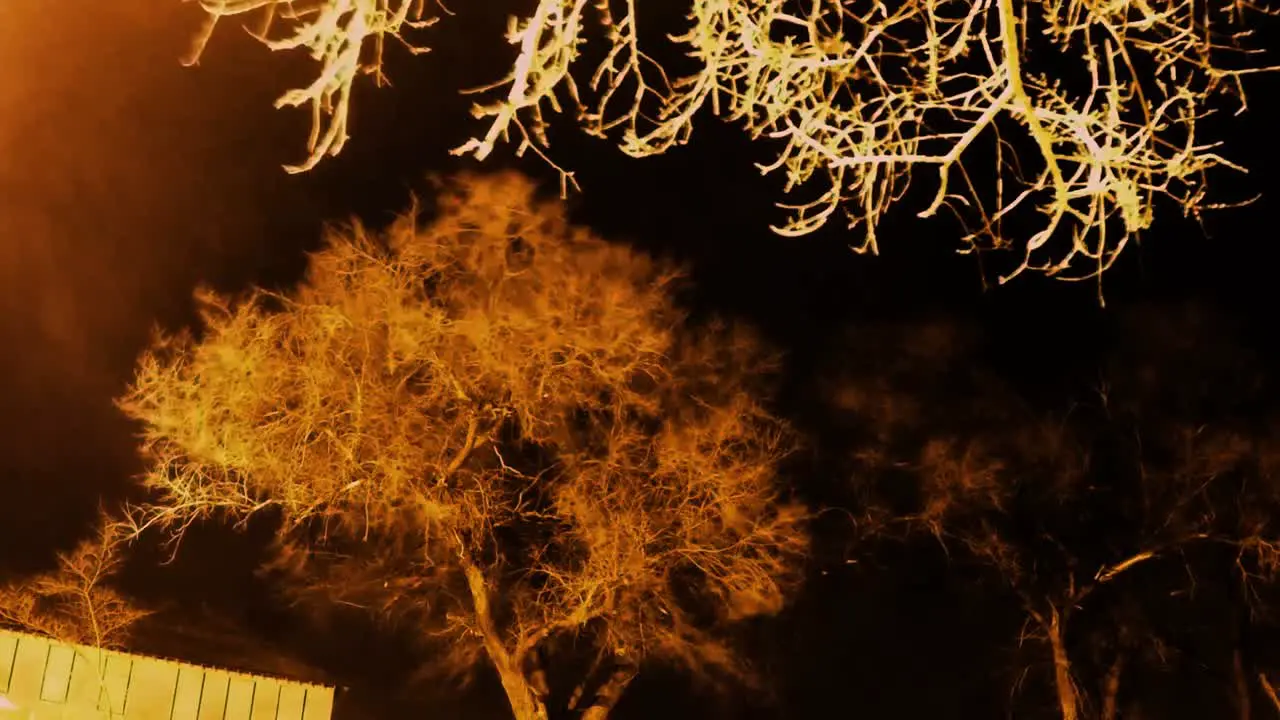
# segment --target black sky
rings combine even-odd
[[[313,69],[305,60],[270,54],[228,22],[198,68],[178,65],[198,22],[198,11],[176,0],[67,1],[54,13],[48,0],[6,0],[0,12],[0,443],[0,548],[0,565],[9,572],[41,566],[82,532],[99,496],[117,497],[137,468],[129,427],[112,407],[153,324],[176,327],[190,320],[192,288],[202,281],[226,290],[295,280],[324,223],[356,216],[375,226],[401,211],[426,174],[474,166],[447,153],[479,129],[456,90],[498,77],[507,50],[501,41],[505,7],[464,8],[422,38],[436,49],[425,57],[391,62],[392,89],[360,88],[348,148],[307,175],[287,176],[279,167],[302,156],[306,114],[272,109],[274,97]],[[750,320],[791,353],[793,378],[800,378],[831,350],[840,327],[854,319],[956,318],[981,325],[990,338],[990,362],[1029,393],[1052,395],[1092,376],[1115,331],[1114,318],[1136,304],[1194,299],[1215,303],[1240,322],[1245,340],[1274,359],[1276,213],[1280,195],[1276,109],[1267,102],[1280,91],[1280,76],[1251,78],[1252,113],[1223,120],[1224,154],[1251,167],[1252,174],[1218,184],[1225,197],[1264,194],[1260,203],[1213,218],[1207,236],[1168,205],[1141,247],[1132,249],[1106,279],[1107,309],[1098,308],[1093,288],[1028,277],[984,292],[973,258],[953,255],[957,228],[950,220],[920,221],[905,207],[886,221],[882,257],[854,256],[837,228],[798,240],[771,236],[775,181],[761,178],[751,164],[768,156],[713,118],[703,118],[692,144],[661,158],[630,160],[608,144],[577,135],[564,123],[553,138],[557,159],[577,171],[585,193],[572,201],[577,217],[608,237],[689,260],[694,269],[695,305]],[[902,698],[915,665],[956,666],[944,652],[923,661],[893,639],[895,618],[856,622],[840,631],[850,644],[879,626],[881,655],[858,653],[847,662],[894,669],[858,692]],[[554,183],[554,175],[535,161],[512,161],[501,148],[485,167],[517,165]],[[929,717],[954,717],[955,703],[941,703]],[[910,589],[912,577],[895,577],[891,582]]]

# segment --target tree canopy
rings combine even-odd
[[[560,204],[538,201],[532,183],[517,175],[466,176],[442,188],[435,219],[424,224],[416,206],[383,234],[356,227],[332,233],[297,289],[284,293],[257,290],[239,300],[204,293],[200,332],[158,337],[120,406],[143,424],[151,501],[133,509],[134,531],[163,527],[176,542],[191,523],[209,517],[238,520],[269,514],[278,524],[279,555],[273,567],[297,599],[360,606],[447,648],[447,668],[463,673],[484,664],[496,669],[517,718],[544,717],[558,658],[571,651],[596,658],[569,702],[590,705],[586,717],[603,717],[641,664],[651,658],[710,673],[744,677],[722,625],[779,610],[800,576],[807,545],[804,511],[776,488],[778,465],[795,445],[794,435],[763,405],[772,358],[751,335],[722,324],[690,332],[668,292],[678,270],[567,224]]]

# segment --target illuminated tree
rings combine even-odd
[[[685,30],[668,37],[685,58],[666,63],[640,39],[642,20],[636,0],[539,0],[530,14],[511,18],[506,38],[516,55],[509,75],[479,92],[491,97],[473,111],[489,128],[454,151],[483,159],[514,133],[521,153],[530,148],[548,161],[547,113],[570,107],[588,134],[619,137],[622,150],[633,157],[660,154],[689,140],[695,119],[706,107],[778,149],[760,172],[784,171],[787,193],[803,189],[815,199],[782,205],[793,215],[774,231],[788,236],[810,234],[842,208],[851,227],[864,227],[860,251],[877,251],[877,220],[902,196],[914,169],[926,167],[936,192],[923,217],[948,206],[966,222],[965,249],[1017,247],[1022,256],[1004,280],[1028,269],[1068,279],[1096,278],[1110,266],[1124,247],[1152,224],[1155,198],[1169,196],[1189,214],[1205,209],[1204,172],[1228,163],[1197,132],[1215,97],[1227,91],[1244,99],[1240,76],[1260,70],[1240,44],[1251,13],[1267,12],[1260,4],[1233,0],[1113,0],[914,0],[890,4],[849,0],[691,0]],[[210,20],[192,55],[198,59],[218,19],[261,12],[263,41],[274,50],[307,50],[322,68],[314,83],[281,96],[277,106],[309,105],[313,116],[308,158],[293,171],[305,170],[344,147],[353,84],[361,74],[373,74],[381,85],[384,42],[398,40],[415,52],[426,51],[406,38],[409,31],[435,22],[423,0],[318,0],[300,7],[282,0],[200,0]],[[604,47],[581,69],[582,46],[590,36],[593,14]],[[1005,223],[1024,211],[1040,218],[1037,230],[1024,233]]]
[[[858,526],[870,536],[929,537],[957,564],[970,563],[987,569],[1016,599],[1026,617],[1018,646],[1031,652],[1031,663],[1019,677],[1043,680],[1063,720],[1091,717],[1115,720],[1127,702],[1149,707],[1163,698],[1125,696],[1125,678],[1130,671],[1158,672],[1177,665],[1188,647],[1187,628],[1198,627],[1216,644],[1273,623],[1280,570],[1280,463],[1274,418],[1248,418],[1248,402],[1259,390],[1239,352],[1204,341],[1221,338],[1189,330],[1186,316],[1158,323],[1145,314],[1129,328],[1130,345],[1091,401],[1076,403],[1068,416],[1053,417],[1034,411],[993,378],[974,371],[975,359],[946,327],[912,328],[883,337],[859,332],[859,342],[886,349],[882,356],[847,374],[837,394],[850,433],[861,431],[854,464],[857,490],[868,511]],[[1238,648],[1185,662],[1215,666],[1225,677],[1235,676],[1237,707],[1247,707],[1255,688],[1270,688],[1266,659],[1242,657]],[[1183,343],[1204,355],[1171,368],[1168,360]]]
[[[119,523],[103,519],[94,537],[84,540],[71,552],[59,554],[57,570],[0,587],[0,624],[46,636],[56,640],[102,648],[122,648],[134,624],[149,614],[107,584],[123,562],[119,550],[125,535]]]
[[[774,490],[776,465],[791,449],[790,434],[756,401],[753,386],[770,370],[770,360],[747,335],[721,327],[687,335],[666,291],[677,275],[671,268],[567,225],[559,205],[538,203],[527,179],[466,177],[443,189],[437,219],[421,227],[416,209],[376,238],[357,226],[314,255],[305,281],[289,295],[258,291],[238,303],[205,294],[202,334],[163,338],[144,358],[122,408],[143,422],[153,503],[134,509],[135,531],[166,527],[176,542],[191,523],[210,515],[244,521],[269,511],[278,519],[279,557],[272,565],[299,599],[361,607],[448,646],[446,666],[461,673],[486,663],[497,671],[516,718],[545,718],[548,687],[573,666],[557,661],[587,651],[596,658],[569,704],[596,688],[584,717],[603,718],[642,663],[652,658],[718,677],[745,676],[718,627],[733,621],[780,610],[807,547],[803,513]]]

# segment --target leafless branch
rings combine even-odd
[[[683,77],[662,66],[640,40],[641,4],[632,0],[539,0],[528,14],[511,18],[505,38],[515,56],[508,74],[476,92],[490,98],[472,109],[489,127],[454,151],[483,159],[515,135],[518,155],[531,150],[553,165],[547,134],[549,115],[573,107],[585,132],[602,137],[617,135],[623,152],[636,157],[661,154],[691,138],[695,118],[709,109],[777,151],[761,173],[784,172],[787,194],[820,185],[812,200],[779,204],[793,214],[774,231],[787,236],[811,234],[842,209],[851,227],[865,228],[858,250],[876,252],[878,221],[902,197],[915,169],[929,168],[938,188],[923,217],[948,207],[972,226],[964,248],[1017,248],[1022,259],[1001,281],[1030,270],[1073,281],[1098,277],[1152,224],[1157,197],[1170,198],[1191,215],[1221,204],[1206,201],[1205,173],[1216,168],[1241,170],[1201,136],[1199,126],[1219,94],[1234,93],[1244,106],[1243,76],[1268,70],[1244,46],[1251,14],[1268,11],[1264,4],[1204,0],[1092,2],[1088,0],[915,0],[894,4],[828,0],[688,0],[688,28],[668,38],[695,66]],[[291,170],[304,171],[344,146],[352,85],[363,72],[382,79],[382,45],[391,38],[421,53],[426,49],[403,40],[406,32],[432,23],[423,0],[318,0],[301,8],[283,0],[202,0],[210,21],[192,56],[198,56],[219,18],[264,12],[263,42],[276,51],[308,50],[322,68],[312,85],[285,94],[277,105],[311,105],[313,118],[308,160]],[[598,65],[575,80],[593,10],[607,49]],[[977,186],[965,163],[992,149],[996,166],[989,185]],[[1012,237],[1003,221],[1023,208],[1039,216],[1038,231]],[[266,32],[273,19],[286,28],[278,38]],[[566,188],[574,174],[557,166]]]

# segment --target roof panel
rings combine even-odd
[[[62,704],[66,702],[75,658],[75,652],[72,646],[57,644],[49,647],[43,679],[41,693],[41,700]]]
[[[198,720],[223,720],[225,713],[227,695],[229,688],[229,674],[219,671],[206,671],[204,679],[204,683],[199,710]]]
[[[0,692],[8,693],[19,638],[14,635],[0,634]]]
[[[205,671],[199,668],[188,666],[184,666],[180,668],[174,694],[174,702],[172,714],[169,720],[198,720],[198,715],[205,676]]]
[[[0,630],[0,692],[22,710],[34,710],[31,720],[330,720],[334,689],[276,678],[240,674],[167,660],[61,643],[38,636]]]
[[[250,720],[255,686],[253,680],[244,676],[233,675],[230,679],[230,684],[226,703],[225,720]]]
[[[11,701],[22,706],[38,704],[49,647],[48,643],[36,638],[25,638],[20,638],[14,660],[14,666],[6,695]]]
[[[175,663],[164,661],[145,659],[135,661],[124,713],[126,720],[169,720],[172,712],[180,667]]]

